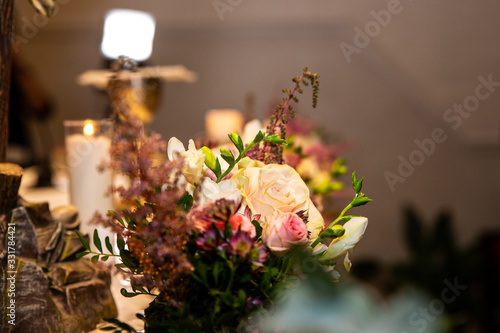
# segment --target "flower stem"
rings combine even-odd
[[[346,206],[340,214],[325,230],[330,229],[344,217],[345,213],[353,207],[352,202],[347,206]],[[311,248],[313,248],[317,246],[323,239],[320,234],[311,245]]]
[[[352,203],[351,203],[347,206],[346,206],[339,216],[327,227],[329,228],[333,227],[344,215],[346,212],[352,208],[353,208]]]
[[[217,179],[217,183],[218,183],[232,171],[234,167],[245,155],[250,149],[252,147],[256,144],[256,143],[252,141],[239,155],[233,163],[229,165],[229,166],[224,173],[220,175]]]

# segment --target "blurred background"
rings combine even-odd
[[[361,208],[358,213],[369,217],[369,229],[351,257],[361,277],[373,276],[390,269],[428,287],[431,298],[442,290],[444,278],[474,285],[475,277],[469,275],[474,269],[491,268],[491,272],[483,271],[485,280],[500,276],[492,263],[499,263],[500,189],[500,40],[500,2],[492,0],[461,1],[441,0],[303,1],[298,0],[254,1],[235,0],[101,1],[60,0],[57,14],[48,21],[41,21],[27,1],[16,1],[15,32],[13,51],[19,68],[36,88],[30,112],[11,106],[19,115],[17,143],[31,152],[24,165],[48,163],[52,151],[64,143],[63,119],[103,118],[107,111],[107,96],[95,88],[77,84],[76,78],[86,70],[106,68],[109,64],[101,50],[105,14],[113,8],[137,9],[151,13],[157,21],[152,53],[145,65],[182,65],[198,74],[196,83],[168,83],[162,86],[162,95],[151,128],[167,138],[174,136],[185,142],[204,133],[204,114],[208,109],[235,108],[265,118],[281,96],[281,89],[292,87],[291,78],[300,74],[304,66],[320,74],[319,106],[312,110],[309,91],[305,91],[296,111],[319,123],[334,141],[350,143],[351,149],[344,154],[349,169],[365,177],[364,192],[374,199],[374,203]],[[499,294],[493,281],[490,287],[473,292]],[[499,309],[494,307],[488,318],[498,325]],[[473,259],[468,267],[467,258],[491,258],[483,267]],[[10,159],[15,159],[15,145],[11,145]],[[424,280],[434,274],[434,283]],[[451,271],[444,268],[446,262],[451,263]]]

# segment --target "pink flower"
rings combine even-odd
[[[263,267],[265,262],[267,258],[268,252],[265,246],[261,243],[255,243],[253,248],[251,252],[250,253],[250,260],[252,264],[258,267]]]
[[[200,249],[208,251],[212,250],[216,248],[218,243],[217,236],[214,230],[212,229],[207,231],[202,235],[202,236],[196,239],[196,242]]]
[[[237,234],[232,237],[229,241],[228,251],[229,253],[238,255],[244,257],[246,257],[252,248],[253,244],[253,242],[250,238],[248,234],[244,233],[240,233],[242,234]]]
[[[293,246],[306,244],[309,240],[306,225],[302,219],[296,213],[284,213],[277,211],[266,219],[262,234],[263,243],[274,253],[277,255],[285,255]]]
[[[233,231],[236,232],[240,229],[243,232],[247,233],[252,239],[256,237],[256,231],[255,227],[247,216],[244,215],[239,213],[235,213],[229,220],[229,222]]]
[[[213,228],[214,225],[219,230],[223,231],[226,223],[238,208],[234,201],[222,199],[221,199],[211,202],[204,206],[196,206],[188,213],[188,219],[194,222],[195,231],[199,233],[203,233]]]

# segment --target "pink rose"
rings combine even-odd
[[[239,228],[243,232],[247,233],[252,239],[256,237],[256,231],[255,227],[247,216],[244,215],[239,213],[235,213],[229,220],[231,227],[234,232],[237,232]]]
[[[263,242],[271,251],[277,255],[283,255],[290,250],[293,246],[306,244],[309,240],[306,225],[302,219],[296,213],[284,213],[277,211],[266,219],[262,234],[262,238]]]

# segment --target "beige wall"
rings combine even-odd
[[[365,192],[376,201],[359,211],[370,218],[370,226],[354,257],[371,254],[387,259],[401,258],[404,254],[401,232],[401,206],[405,203],[415,204],[429,222],[443,208],[451,208],[455,216],[456,230],[462,245],[469,244],[484,230],[499,227],[500,171],[499,133],[500,123],[500,91],[494,91],[456,130],[442,119],[446,110],[474,93],[479,83],[477,77],[492,75],[494,81],[500,81],[500,19],[500,2],[492,0],[460,1],[404,0],[394,8],[390,23],[373,36],[372,41],[348,62],[339,47],[342,42],[354,45],[355,27],[363,28],[374,19],[370,11],[381,11],[397,3],[393,1],[334,1],[330,0],[228,1],[237,5],[220,20],[212,1],[100,1],[66,0],[56,17],[20,45],[20,51],[57,103],[57,113],[45,130],[58,142],[62,141],[62,119],[100,117],[105,99],[90,88],[77,86],[74,78],[83,71],[103,66],[99,48],[104,12],[115,7],[136,8],[152,12],[159,22],[150,65],[182,64],[200,74],[196,84],[175,83],[169,85],[153,128],[167,137],[176,136],[184,141],[203,131],[203,113],[210,108],[243,108],[245,95],[249,92],[256,93],[258,113],[263,115],[279,96],[280,90],[290,85],[289,79],[298,74],[305,65],[321,75],[320,101],[317,110],[310,110],[308,92],[304,96],[297,110],[320,121],[334,136],[357,145],[347,156],[350,168],[366,178]],[[413,140],[429,138],[434,128],[442,128],[447,138],[403,183],[397,183],[393,193],[384,176],[385,171],[397,173],[399,154],[406,158],[417,148]],[[26,1],[17,1],[17,27],[19,36],[34,13]]]

